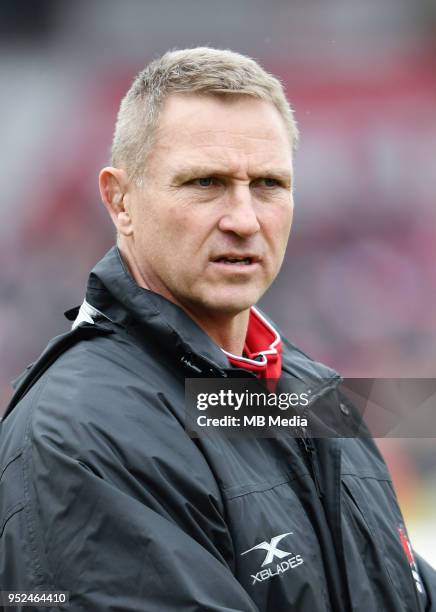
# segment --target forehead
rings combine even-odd
[[[249,96],[213,96],[186,94],[173,94],[166,99],[160,114],[154,145],[150,157],[170,165],[180,160],[198,163],[209,161],[239,164],[243,160],[250,164],[276,163],[290,166],[292,161],[292,149],[287,128],[281,115],[272,103]]]

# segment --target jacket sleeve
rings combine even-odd
[[[17,469],[10,471],[11,481],[3,484],[15,489],[19,486],[14,476],[22,474],[24,495],[22,508],[7,522],[3,536],[1,557],[5,556],[4,571],[1,582],[4,589],[69,591],[70,609],[79,612],[126,612],[130,611],[157,612],[168,611],[257,612],[256,606],[233,574],[231,538],[220,508],[215,511],[197,496],[195,486],[189,491],[189,482],[194,483],[198,475],[181,461],[181,469],[188,479],[180,484],[171,480],[178,467],[165,464],[165,453],[144,469],[140,479],[134,472],[154,451],[144,452],[134,468],[113,444],[120,424],[116,424],[113,440],[108,438],[111,427],[96,429],[75,420],[66,435],[61,432],[61,418],[54,413],[55,408],[51,405],[43,409],[44,425],[31,428],[27,440],[32,439],[14,464]],[[153,434],[144,433],[144,444],[152,448]],[[149,486],[145,485],[141,478],[149,478]]]
[[[426,610],[426,612],[436,612],[436,570],[426,561],[416,553],[414,551],[414,555],[418,568],[418,570],[424,586],[428,600]]]

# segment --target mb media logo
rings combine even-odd
[[[253,581],[252,585],[258,582],[262,582],[296,567],[300,565],[304,562],[303,558],[299,555],[295,555],[291,552],[280,549],[278,547],[279,542],[286,537],[292,535],[294,532],[288,532],[272,538],[269,543],[265,541],[241,553],[242,556],[259,549],[267,552],[261,567],[269,565],[274,561],[274,558],[281,559],[288,558],[274,566],[259,571],[255,575],[251,574]]]

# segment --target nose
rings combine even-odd
[[[225,212],[220,218],[218,226],[221,231],[233,233],[243,238],[251,236],[257,233],[260,229],[260,225],[258,220],[249,186],[245,185],[236,187],[229,194]]]

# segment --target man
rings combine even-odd
[[[111,166],[100,171],[100,193],[117,230],[117,244],[91,272],[84,303],[69,316],[75,319],[72,331],[54,340],[20,382],[2,425],[0,574],[2,590],[69,591],[71,610],[99,611],[234,610],[243,611],[436,611],[436,573],[412,552],[387,469],[371,439],[298,439],[288,436],[230,438],[224,436],[190,439],[185,429],[184,378],[248,376],[255,378],[288,378],[317,391],[317,401],[346,418],[350,411],[336,388],[341,378],[332,370],[311,360],[286,340],[254,305],[277,275],[283,259],[292,220],[292,153],[298,133],[280,83],[251,59],[229,51],[201,48],[166,53],[140,73],[122,102],[115,131]]]

